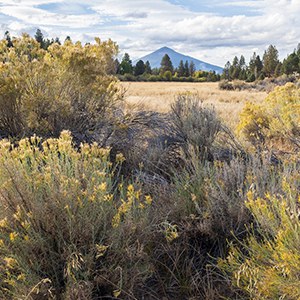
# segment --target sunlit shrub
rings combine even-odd
[[[74,44],[69,41],[63,45],[53,44],[46,51],[40,48],[38,43],[27,35],[24,35],[20,38],[14,39],[14,47],[9,47],[2,41],[0,45],[1,58],[0,71],[0,87],[1,91],[0,104],[0,130],[4,136],[19,136],[30,135],[34,133],[44,136],[58,136],[62,129],[67,129],[82,134],[93,132],[110,113],[122,96],[116,85],[116,78],[112,76],[113,60],[117,52],[117,46],[110,40],[103,42],[96,38],[95,44],[82,46],[79,42]]]
[[[280,140],[284,143],[289,143],[299,148],[300,144],[299,140],[300,138],[300,89],[292,83],[288,83],[282,87],[278,87],[266,97],[265,101],[260,105],[249,103],[248,102],[240,115],[240,122],[238,126],[238,131],[244,135],[246,139],[254,144],[258,143],[263,143],[267,141]]]
[[[266,136],[266,131],[269,127],[269,123],[270,121],[267,114],[265,109],[258,105],[249,102],[248,101],[240,114],[240,121],[237,128],[238,132],[244,135],[246,139],[254,145],[260,144],[265,142]]]
[[[132,257],[132,265],[128,264],[128,246],[134,252],[136,240],[131,238],[139,225],[145,230],[147,223],[147,211],[152,202],[151,196],[143,195],[140,189],[131,184],[127,186],[118,178],[118,164],[113,167],[109,160],[109,150],[100,148],[96,145],[82,144],[78,150],[73,147],[72,140],[68,132],[63,132],[59,139],[49,139],[41,143],[40,138],[22,139],[17,147],[4,140],[0,144],[0,204],[1,208],[0,229],[0,295],[2,299],[40,297],[44,294],[60,297],[65,294],[65,299],[70,299],[86,286],[87,292],[95,297],[108,295],[130,289],[130,273],[134,272],[138,277],[140,267],[145,269],[148,265],[139,266],[136,256]],[[119,283],[119,270],[127,264],[122,275],[124,282]],[[119,154],[117,161],[122,163],[123,159]]]
[[[300,295],[299,281],[300,263],[299,246],[300,248],[299,194],[300,178],[298,173],[295,169],[289,178],[284,178],[282,182],[282,195],[277,195],[268,193],[262,198],[255,198],[252,191],[249,191],[248,196],[247,206],[254,216],[256,222],[254,227],[249,230],[249,236],[245,242],[238,242],[231,245],[230,253],[227,259],[219,262],[221,268],[230,274],[233,284],[245,293],[249,299],[299,299]]]

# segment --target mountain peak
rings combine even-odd
[[[162,58],[165,54],[168,54],[172,62],[174,67],[178,67],[179,64],[181,60],[185,62],[186,61],[190,62],[193,61],[197,70],[210,71],[214,71],[217,73],[222,73],[223,69],[221,67],[207,63],[192,57],[180,53],[166,46],[160,48],[153,52],[133,62],[135,63],[139,60],[143,60],[144,62],[149,61],[152,68],[159,68]]]
[[[174,50],[166,46],[165,46],[163,47],[162,47],[155,51],[155,52],[158,51],[169,51],[176,52]]]

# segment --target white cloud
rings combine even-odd
[[[95,14],[87,16],[83,15],[66,15],[48,12],[44,10],[28,6],[15,5],[9,5],[5,6],[0,6],[0,13],[13,17],[25,23],[34,25],[51,26],[64,26],[76,28],[84,28],[92,26],[99,24],[101,20],[100,16]]]

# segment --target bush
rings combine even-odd
[[[213,108],[204,107],[201,101],[196,96],[185,94],[183,94],[178,96],[177,100],[171,105],[172,113],[172,117],[177,133],[177,134],[186,145],[190,144],[202,159],[211,154],[211,147],[221,129],[221,123],[216,114]]]
[[[42,143],[37,137],[21,140],[17,148],[3,139],[0,146],[0,190],[1,200],[0,243],[0,294],[2,299],[18,298],[41,299],[45,296],[60,299],[93,299],[103,296],[112,296],[120,293],[124,290],[131,294],[130,286],[143,278],[147,269],[146,261],[140,265],[134,253],[129,264],[128,255],[132,255],[131,251],[137,251],[135,244],[137,240],[131,238],[138,227],[142,226],[146,235],[148,207],[151,203],[151,198],[144,197],[139,189],[135,189],[132,184],[125,186],[118,179],[118,165],[113,167],[108,159],[109,150],[99,148],[96,144],[90,145],[82,144],[78,152],[73,146],[69,132],[63,132],[59,139],[48,139]],[[119,154],[117,161],[121,162],[123,158]],[[120,278],[119,268],[124,268]],[[135,273],[134,280],[129,279]],[[144,255],[142,250],[139,257]]]
[[[300,245],[299,196],[300,178],[295,169],[289,178],[284,178],[282,182],[282,195],[277,195],[268,193],[262,198],[254,198],[253,192],[249,191],[248,196],[247,206],[254,216],[256,223],[254,229],[249,229],[249,236],[245,242],[230,245],[231,249],[227,259],[219,262],[220,267],[225,270],[230,274],[233,284],[245,293],[244,298],[255,299],[299,299],[300,295],[299,281],[300,261],[299,249]]]
[[[248,102],[240,115],[240,122],[238,126],[238,131],[244,135],[246,139],[254,144],[258,142],[273,141],[280,140],[285,143],[289,143],[298,148],[300,147],[300,89],[295,85],[291,83],[287,83],[284,87],[277,87],[274,91],[270,93],[261,105],[255,105]]]
[[[238,134],[241,134],[249,141],[254,145],[264,144],[266,137],[266,131],[269,127],[269,122],[270,122],[265,110],[261,106],[248,102],[247,102],[244,107],[240,115],[240,121],[237,127]]]
[[[73,44],[67,41],[64,45],[52,44],[47,51],[40,49],[40,44],[26,34],[13,41],[14,47],[9,47],[2,41],[1,48],[0,87],[1,91],[0,102],[0,131],[5,136],[29,136],[34,133],[43,136],[58,136],[63,128],[82,135],[95,131],[107,117],[121,97],[116,84],[116,79],[112,76],[108,75],[111,71],[114,56],[117,50],[116,46],[112,41],[102,42],[97,38],[95,45],[89,45],[83,46],[79,43]]]
[[[163,75],[164,80],[171,81],[172,79],[172,75],[171,71],[166,71]]]
[[[234,90],[233,84],[230,82],[226,80],[222,80],[221,82],[220,80],[219,87],[221,90]]]

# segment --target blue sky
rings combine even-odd
[[[300,0],[249,0],[245,1],[237,0],[220,1],[214,0],[117,0],[88,0],[84,1],[54,0],[0,0],[0,23],[2,34],[7,30],[14,36],[27,32],[33,35],[37,28],[41,29],[45,36],[50,38],[58,36],[62,41],[68,34],[74,41],[91,42],[95,36],[105,39],[111,38],[119,44],[121,53],[128,52],[134,60],[163,46],[167,46],[185,54],[193,56],[204,61],[222,66],[235,55],[244,54],[247,60],[255,52],[262,55],[269,44],[276,45],[282,58],[292,51],[300,41]]]

